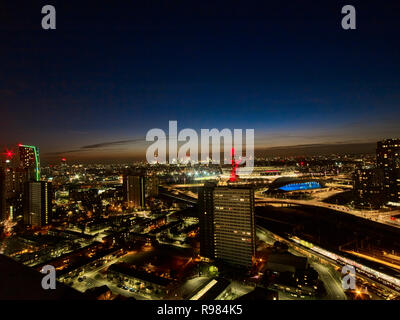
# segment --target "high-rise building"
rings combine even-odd
[[[29,181],[40,181],[40,164],[39,153],[37,147],[19,144],[18,147],[18,157],[20,162],[19,166],[27,172]]]
[[[254,201],[254,191],[252,187],[238,186],[231,186],[227,187],[221,186],[205,185],[199,196],[200,247],[201,255],[206,257],[213,258],[235,265],[248,268],[252,266],[255,249]]]
[[[6,211],[7,219],[14,220],[19,216],[23,216],[23,206],[24,188],[24,184],[27,180],[26,172],[18,168],[7,168],[5,171],[5,189],[6,207]]]
[[[154,197],[158,196],[158,191],[159,179],[155,176],[146,176],[145,187],[146,185],[146,197]]]
[[[231,187],[215,187],[213,200],[214,204],[214,234],[215,258],[236,265],[246,267],[251,267],[253,262],[253,258],[255,254],[255,235],[254,212],[254,188],[233,186]]]
[[[125,201],[128,207],[135,208],[145,208],[145,196],[146,192],[145,185],[145,176],[138,176],[126,175],[123,179],[123,185],[124,195]]]
[[[38,151],[35,146],[30,146],[19,144],[15,150],[8,150],[0,156],[0,209],[0,220],[14,220],[24,215],[24,199],[27,195],[24,194],[25,190],[25,183],[32,181],[39,181],[40,177],[40,163]]]
[[[383,190],[387,204],[389,205],[400,206],[400,139],[386,139],[377,143],[377,162],[378,168],[383,169]]]
[[[379,168],[373,167],[362,167],[356,169],[354,173],[353,180],[354,201],[356,206],[374,208],[378,208],[384,204],[383,185],[383,170]]]
[[[52,201],[52,196],[51,183],[43,181],[30,181],[25,184],[25,195],[24,218],[24,223],[34,226],[43,226],[47,225],[51,223]]]
[[[198,212],[200,232],[200,255],[207,258],[214,259],[214,202],[213,198],[216,185],[215,183],[206,182],[203,188],[200,189],[198,197]]]
[[[6,149],[6,152],[1,154],[0,161],[0,203],[1,201],[0,210],[0,220],[6,220],[10,219],[13,220],[20,216],[22,217],[23,213],[23,206],[24,186],[25,182],[29,181],[29,170],[22,166],[22,164],[19,152],[15,153],[11,150]]]

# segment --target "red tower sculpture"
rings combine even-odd
[[[236,172],[237,168],[239,165],[241,161],[242,160],[236,161],[235,160],[235,151],[233,147],[231,152],[232,162],[232,168],[231,172],[230,181],[233,182],[237,180],[238,176]]]

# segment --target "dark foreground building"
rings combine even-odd
[[[55,290],[44,290],[41,285],[42,279],[46,275],[15,261],[7,256],[0,255],[0,300],[89,300],[90,297],[71,288],[61,283],[57,282]]]

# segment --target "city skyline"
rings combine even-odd
[[[311,301],[391,300],[390,306],[400,299],[400,130],[400,41],[400,2],[371,0],[335,1],[291,0],[286,2],[154,0],[145,1],[69,0],[37,0],[22,4],[11,1],[0,1],[0,106],[2,122],[0,126],[0,300],[115,301],[119,306],[108,308],[114,318],[121,305],[154,318],[174,316],[215,318],[225,316],[252,318],[249,310],[268,315],[270,300],[285,313],[278,300]]]
[[[396,32],[399,23],[395,14],[397,5],[383,6],[373,2],[356,3],[358,29],[344,31],[340,25],[342,15],[338,4],[310,5],[294,1],[286,6],[254,4],[229,7],[205,3],[194,5],[173,4],[156,6],[141,4],[125,4],[117,7],[100,1],[79,6],[79,11],[73,3],[58,5],[57,29],[53,33],[40,30],[40,6],[32,4],[19,8],[9,3],[4,5],[8,14],[0,33],[9,45],[2,51],[4,60],[8,62],[4,69],[5,82],[0,87],[3,121],[1,146],[19,143],[38,145],[43,160],[50,163],[62,157],[81,162],[144,160],[146,132],[153,128],[166,129],[170,120],[177,120],[180,128],[218,128],[255,128],[256,153],[266,149],[266,153],[289,154],[311,154],[322,145],[336,152],[355,149],[373,152],[370,144],[385,138],[400,136],[400,130],[395,120],[400,114],[399,80],[396,76],[400,70],[397,61],[399,50]]]

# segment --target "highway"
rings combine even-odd
[[[347,298],[342,287],[340,282],[337,277],[335,278],[330,268],[320,263],[313,261],[309,259],[310,266],[314,268],[318,272],[320,279],[324,284],[327,293],[324,299],[327,300],[346,300]],[[257,235],[259,239],[271,245],[277,240],[272,237],[272,233],[263,228],[258,226],[257,229]],[[304,255],[295,250],[295,247],[289,247],[289,252],[294,255],[304,257]],[[281,297],[285,300],[289,299],[293,299],[290,295],[286,294],[280,295],[278,296]]]
[[[310,265],[318,272],[322,281],[324,282],[327,293],[326,299],[343,299],[343,290],[341,286],[340,278],[334,276],[335,271],[327,266],[334,266],[341,268],[342,264],[318,253],[308,248],[299,246],[294,242],[283,238],[259,226],[257,228],[257,236],[261,235],[260,239],[268,242],[281,241],[289,245],[289,252],[298,255],[304,256],[305,252],[310,259],[309,260]],[[385,298],[398,296],[399,292],[392,288],[387,286],[384,284],[373,279],[365,274],[357,272],[357,279],[370,289],[370,294],[376,299],[382,299],[382,293]],[[325,261],[324,264],[316,262],[321,260],[321,259]],[[284,299],[292,299],[288,296],[285,296]],[[380,292],[379,296],[375,293],[379,291]]]
[[[315,198],[308,200],[284,199],[279,199],[271,197],[267,197],[263,195],[262,191],[255,192],[255,206],[261,206],[273,203],[284,204],[289,204],[305,206],[319,207],[336,211],[342,213],[350,214],[361,218],[391,226],[392,227],[400,228],[400,221],[392,220],[391,216],[400,215],[400,210],[390,211],[368,210],[358,210],[350,208],[348,206],[325,203],[322,200],[327,198],[335,194],[342,192],[342,190],[329,190],[313,194]],[[171,198],[193,204],[197,204],[197,195],[192,192],[168,188],[167,192],[159,193]]]
[[[312,267],[317,271],[319,275],[321,280],[324,283],[327,294],[325,298],[327,300],[346,300],[347,298],[342,287],[341,283],[332,273],[333,271],[328,267],[316,262],[311,262],[310,265]]]
[[[296,205],[307,206],[319,207],[334,210],[343,213],[354,215],[361,218],[392,226],[393,227],[400,228],[400,223],[396,221],[391,220],[391,216],[395,215],[400,214],[400,210],[384,212],[376,210],[355,210],[343,205],[338,205],[322,202],[320,198],[308,200],[284,199],[279,199],[271,197],[266,197],[261,194],[261,192],[257,192],[255,196],[255,200],[256,206],[260,206],[271,203],[290,204]]]

